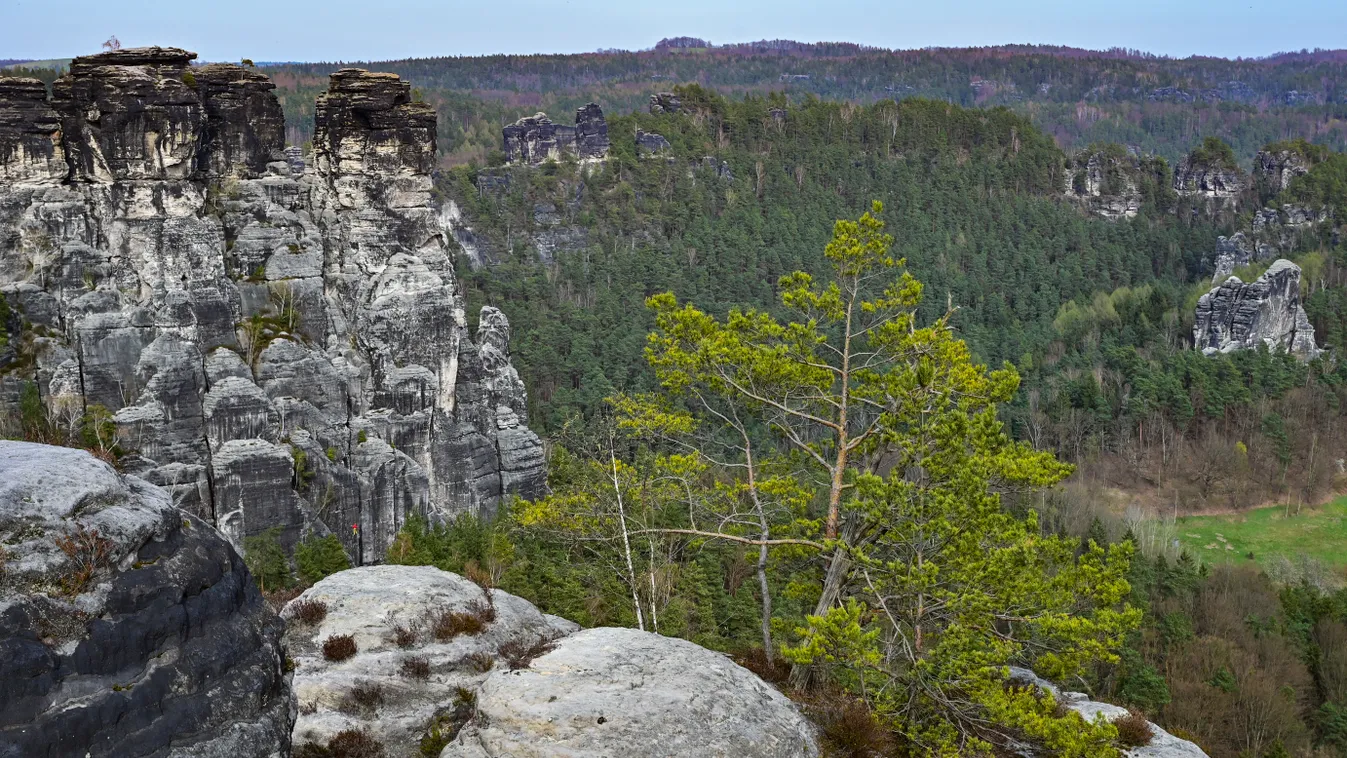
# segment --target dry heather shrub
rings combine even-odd
[[[820,730],[824,739],[825,755],[841,758],[868,758],[891,755],[896,747],[893,735],[879,720],[864,702],[847,696],[839,692],[824,692],[807,710],[808,714]]]
[[[394,626],[391,632],[391,639],[398,647],[406,649],[415,645],[418,639],[418,636],[415,630],[405,625],[398,624]]]
[[[346,713],[367,715],[372,716],[384,702],[384,695],[382,686],[375,682],[367,681],[358,681],[348,693],[344,696],[339,704],[338,709]]]
[[[330,661],[337,662],[346,660],[357,654],[357,645],[352,635],[335,635],[327,638],[324,642],[322,648],[324,658]]]
[[[483,651],[479,651],[470,655],[466,658],[469,668],[478,673],[487,673],[494,667],[495,659],[491,654]]]
[[[1118,742],[1125,747],[1140,747],[1149,745],[1155,735],[1153,728],[1144,715],[1133,709],[1129,709],[1128,715],[1120,717],[1112,722],[1118,732]]]
[[[555,646],[552,641],[539,636],[531,640],[523,637],[517,637],[501,644],[498,650],[498,654],[507,664],[512,671],[527,668],[534,659],[552,650]]]
[[[411,679],[423,681],[428,679],[430,675],[430,664],[427,658],[423,656],[412,656],[403,660],[400,669],[402,676]]]
[[[319,624],[325,619],[328,609],[327,605],[324,601],[310,599],[296,601],[292,606],[292,617],[303,624],[312,626]]]

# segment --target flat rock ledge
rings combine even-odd
[[[85,451],[22,442],[0,441],[0,758],[134,757],[173,758],[282,758],[289,755],[294,709],[281,646],[282,623],[267,607],[238,554],[221,535],[204,522],[176,508],[165,491],[133,476],[124,476]]]

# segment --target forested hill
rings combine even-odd
[[[665,45],[643,52],[620,51],[574,55],[506,55],[367,62],[265,66],[277,82],[294,143],[305,141],[311,122],[313,95],[326,85],[326,75],[343,64],[395,72],[412,81],[426,99],[440,108],[441,149],[455,162],[479,159],[498,145],[500,126],[539,110],[563,117],[585,102],[598,102],[610,115],[643,109],[650,95],[680,83],[701,83],[729,96],[782,91],[794,102],[808,96],[862,103],[919,96],[965,106],[1007,105],[1026,115],[1067,149],[1105,140],[1131,144],[1175,161],[1204,135],[1222,136],[1246,159],[1266,142],[1299,136],[1340,149],[1347,148],[1347,61],[1330,51],[1277,56],[1267,60],[1167,59],[1124,51],[1099,52],[1034,46],[890,51],[839,43],[805,45],[785,40],[710,48]]]

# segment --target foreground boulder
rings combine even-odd
[[[1262,344],[1270,350],[1285,350],[1303,359],[1312,359],[1319,354],[1314,338],[1314,330],[1302,306],[1300,293],[1301,269],[1289,261],[1282,259],[1274,262],[1269,269],[1254,282],[1247,284],[1233,275],[1201,297],[1196,308],[1194,331],[1194,347],[1208,355],[1256,348]]]
[[[263,601],[239,555],[213,528],[174,507],[166,492],[134,477],[123,476],[85,451],[0,440],[0,704],[0,757],[17,758],[80,756],[234,758],[289,756],[293,708],[280,642],[283,626]]]
[[[1112,721],[1128,716],[1130,711],[1119,706],[1091,700],[1083,693],[1061,691],[1055,686],[1026,669],[1018,667],[1011,667],[1011,680],[1017,684],[1034,686],[1043,691],[1052,694],[1058,703],[1080,714],[1086,719],[1091,721],[1099,716]],[[1153,737],[1148,745],[1124,749],[1122,753],[1130,758],[1206,758],[1207,754],[1196,744],[1173,735],[1151,722]]]
[[[547,756],[613,756],[806,758],[820,754],[810,726],[781,693],[724,656],[687,641],[629,629],[599,628],[580,632],[557,642],[555,647],[521,670],[496,669],[482,686],[476,697],[477,713],[440,758],[543,758]]]
[[[542,613],[526,601],[499,590],[485,590],[462,577],[430,567],[368,566],[328,576],[290,603],[282,613],[289,623],[287,639],[295,664],[294,685],[300,713],[293,733],[297,756],[324,755],[328,745],[357,733],[368,743],[377,743],[389,758],[440,755],[444,758],[654,756],[722,756],[740,758],[812,758],[819,754],[810,726],[783,695],[722,655],[682,640],[626,629],[580,630],[576,624]]]
[[[475,691],[495,664],[500,647],[517,640],[524,646],[549,641],[579,630],[573,623],[541,613],[527,601],[499,590],[486,591],[464,578],[431,566],[365,566],[331,575],[311,587],[281,612],[288,622],[287,643],[295,665],[294,687],[300,710],[293,737],[302,754],[305,745],[324,745],[344,730],[365,730],[393,756],[416,755],[423,736],[452,729],[460,689]],[[331,660],[323,654],[325,641],[349,635],[356,652],[343,660]]]

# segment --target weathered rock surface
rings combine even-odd
[[[294,687],[300,711],[294,732],[294,744],[324,743],[344,729],[366,729],[387,748],[391,757],[418,756],[420,739],[454,703],[459,688],[475,691],[488,676],[477,657],[495,661],[500,646],[513,640],[555,639],[578,630],[576,624],[543,614],[526,601],[499,590],[486,591],[466,579],[435,568],[391,565],[362,567],[334,574],[320,581],[287,606],[281,614],[289,620],[286,641],[295,664]],[[489,606],[496,615],[480,634],[464,634],[442,641],[435,637],[432,626],[442,612],[479,613]],[[327,661],[321,653],[322,642],[334,635],[351,635],[359,652],[343,662]],[[358,683],[380,687],[383,703],[375,708],[354,708],[349,696]],[[303,602],[323,602],[328,611],[318,625],[303,624],[294,614]],[[404,661],[422,660],[428,668],[424,680],[403,673]],[[400,626],[416,637],[405,646],[398,646],[393,631]]]
[[[440,758],[542,758],[546,756],[698,756],[801,758],[819,755],[812,729],[782,694],[723,656],[686,641],[628,629],[601,628],[582,631],[559,641],[553,649],[522,670],[496,669],[477,692],[477,713]]]
[[[84,451],[0,440],[0,686],[0,757],[17,758],[84,756],[179,758],[233,758],[289,756],[294,709],[281,647],[282,623],[266,606],[237,552],[208,524],[174,507],[167,493],[136,477],[122,475]]]
[[[1011,680],[1018,684],[1034,686],[1053,695],[1057,702],[1078,713],[1088,720],[1094,720],[1098,714],[1111,721],[1128,715],[1128,711],[1122,707],[1091,700],[1083,693],[1062,691],[1054,685],[1042,679],[1028,669],[1011,667]],[[1206,758],[1207,754],[1197,745],[1189,741],[1178,738],[1152,723],[1153,737],[1149,745],[1124,749],[1122,753],[1130,758]]]
[[[678,113],[681,109],[681,99],[675,94],[671,92],[661,92],[650,96],[648,111],[653,114],[667,113],[672,114]]]
[[[1309,172],[1311,165],[1308,156],[1298,150],[1285,149],[1272,151],[1260,151],[1256,154],[1254,162],[1254,182],[1269,197],[1273,196],[1289,187],[1293,179]]]
[[[387,565],[351,569],[325,578],[289,604],[281,614],[290,621],[285,638],[295,663],[294,682],[299,712],[294,733],[295,746],[324,743],[343,729],[363,729],[382,743],[390,758],[423,756],[421,738],[436,731],[451,742],[442,751],[445,758],[557,756],[660,756],[811,757],[819,755],[812,729],[783,695],[722,655],[681,640],[625,629],[580,630],[574,623],[543,614],[526,601],[497,589],[488,591],[456,575],[430,567]],[[437,639],[433,628],[444,613],[468,613],[486,622],[482,631]],[[342,662],[325,660],[321,645],[333,635],[351,635],[359,652]],[[327,612],[319,624],[305,624],[299,616],[305,604],[323,602]],[[362,707],[351,694],[359,688],[380,691],[379,704]],[[532,661],[501,652],[512,643],[534,648]],[[425,667],[421,676],[407,675],[412,665]]]
[[[496,336],[485,359],[469,332],[446,229],[430,195],[436,116],[397,76],[343,68],[317,102],[311,166],[284,144],[281,112],[268,80],[251,69],[225,64],[192,67],[193,52],[145,47],[76,59],[48,104],[32,81],[0,80],[0,293],[30,324],[32,359],[0,377],[0,412],[9,413],[23,383],[34,382],[51,410],[98,404],[112,412],[130,471],[169,490],[175,503],[219,527],[233,543],[276,527],[287,547],[308,534],[338,533],[356,562],[381,559],[397,528],[412,512],[436,519],[467,511],[489,514],[506,494],[536,495],[545,485],[541,442],[524,426],[525,392]],[[497,312],[488,334],[509,333]]]
[[[531,117],[525,117],[503,128],[503,144],[507,160],[513,163],[538,164],[548,160],[560,160],[568,155],[580,160],[594,160],[606,157],[610,144],[606,121],[599,105],[590,102],[576,111],[575,126],[554,123],[545,113],[540,112]]]
[[[659,134],[644,131],[638,129],[636,133],[636,142],[637,154],[641,156],[650,156],[662,154],[671,149],[671,145],[666,138]]]
[[[1235,350],[1254,349],[1261,344],[1272,350],[1285,350],[1304,359],[1312,359],[1320,353],[1314,342],[1314,331],[1301,304],[1300,288],[1301,272],[1300,267],[1282,258],[1274,262],[1270,268],[1254,282],[1247,284],[1232,276],[1201,297],[1197,305],[1194,332],[1194,347],[1206,354],[1227,353]]]
[[[1097,151],[1083,151],[1068,162],[1065,191],[1067,197],[1077,202],[1089,212],[1109,220],[1127,219],[1134,218],[1140,211],[1143,198],[1137,179],[1141,171],[1140,161],[1135,154],[1112,155]]]
[[[1184,157],[1174,171],[1173,188],[1180,196],[1189,197],[1201,202],[1211,211],[1235,209],[1240,196],[1248,186],[1246,177],[1239,170],[1227,166],[1196,163],[1189,157]]]

